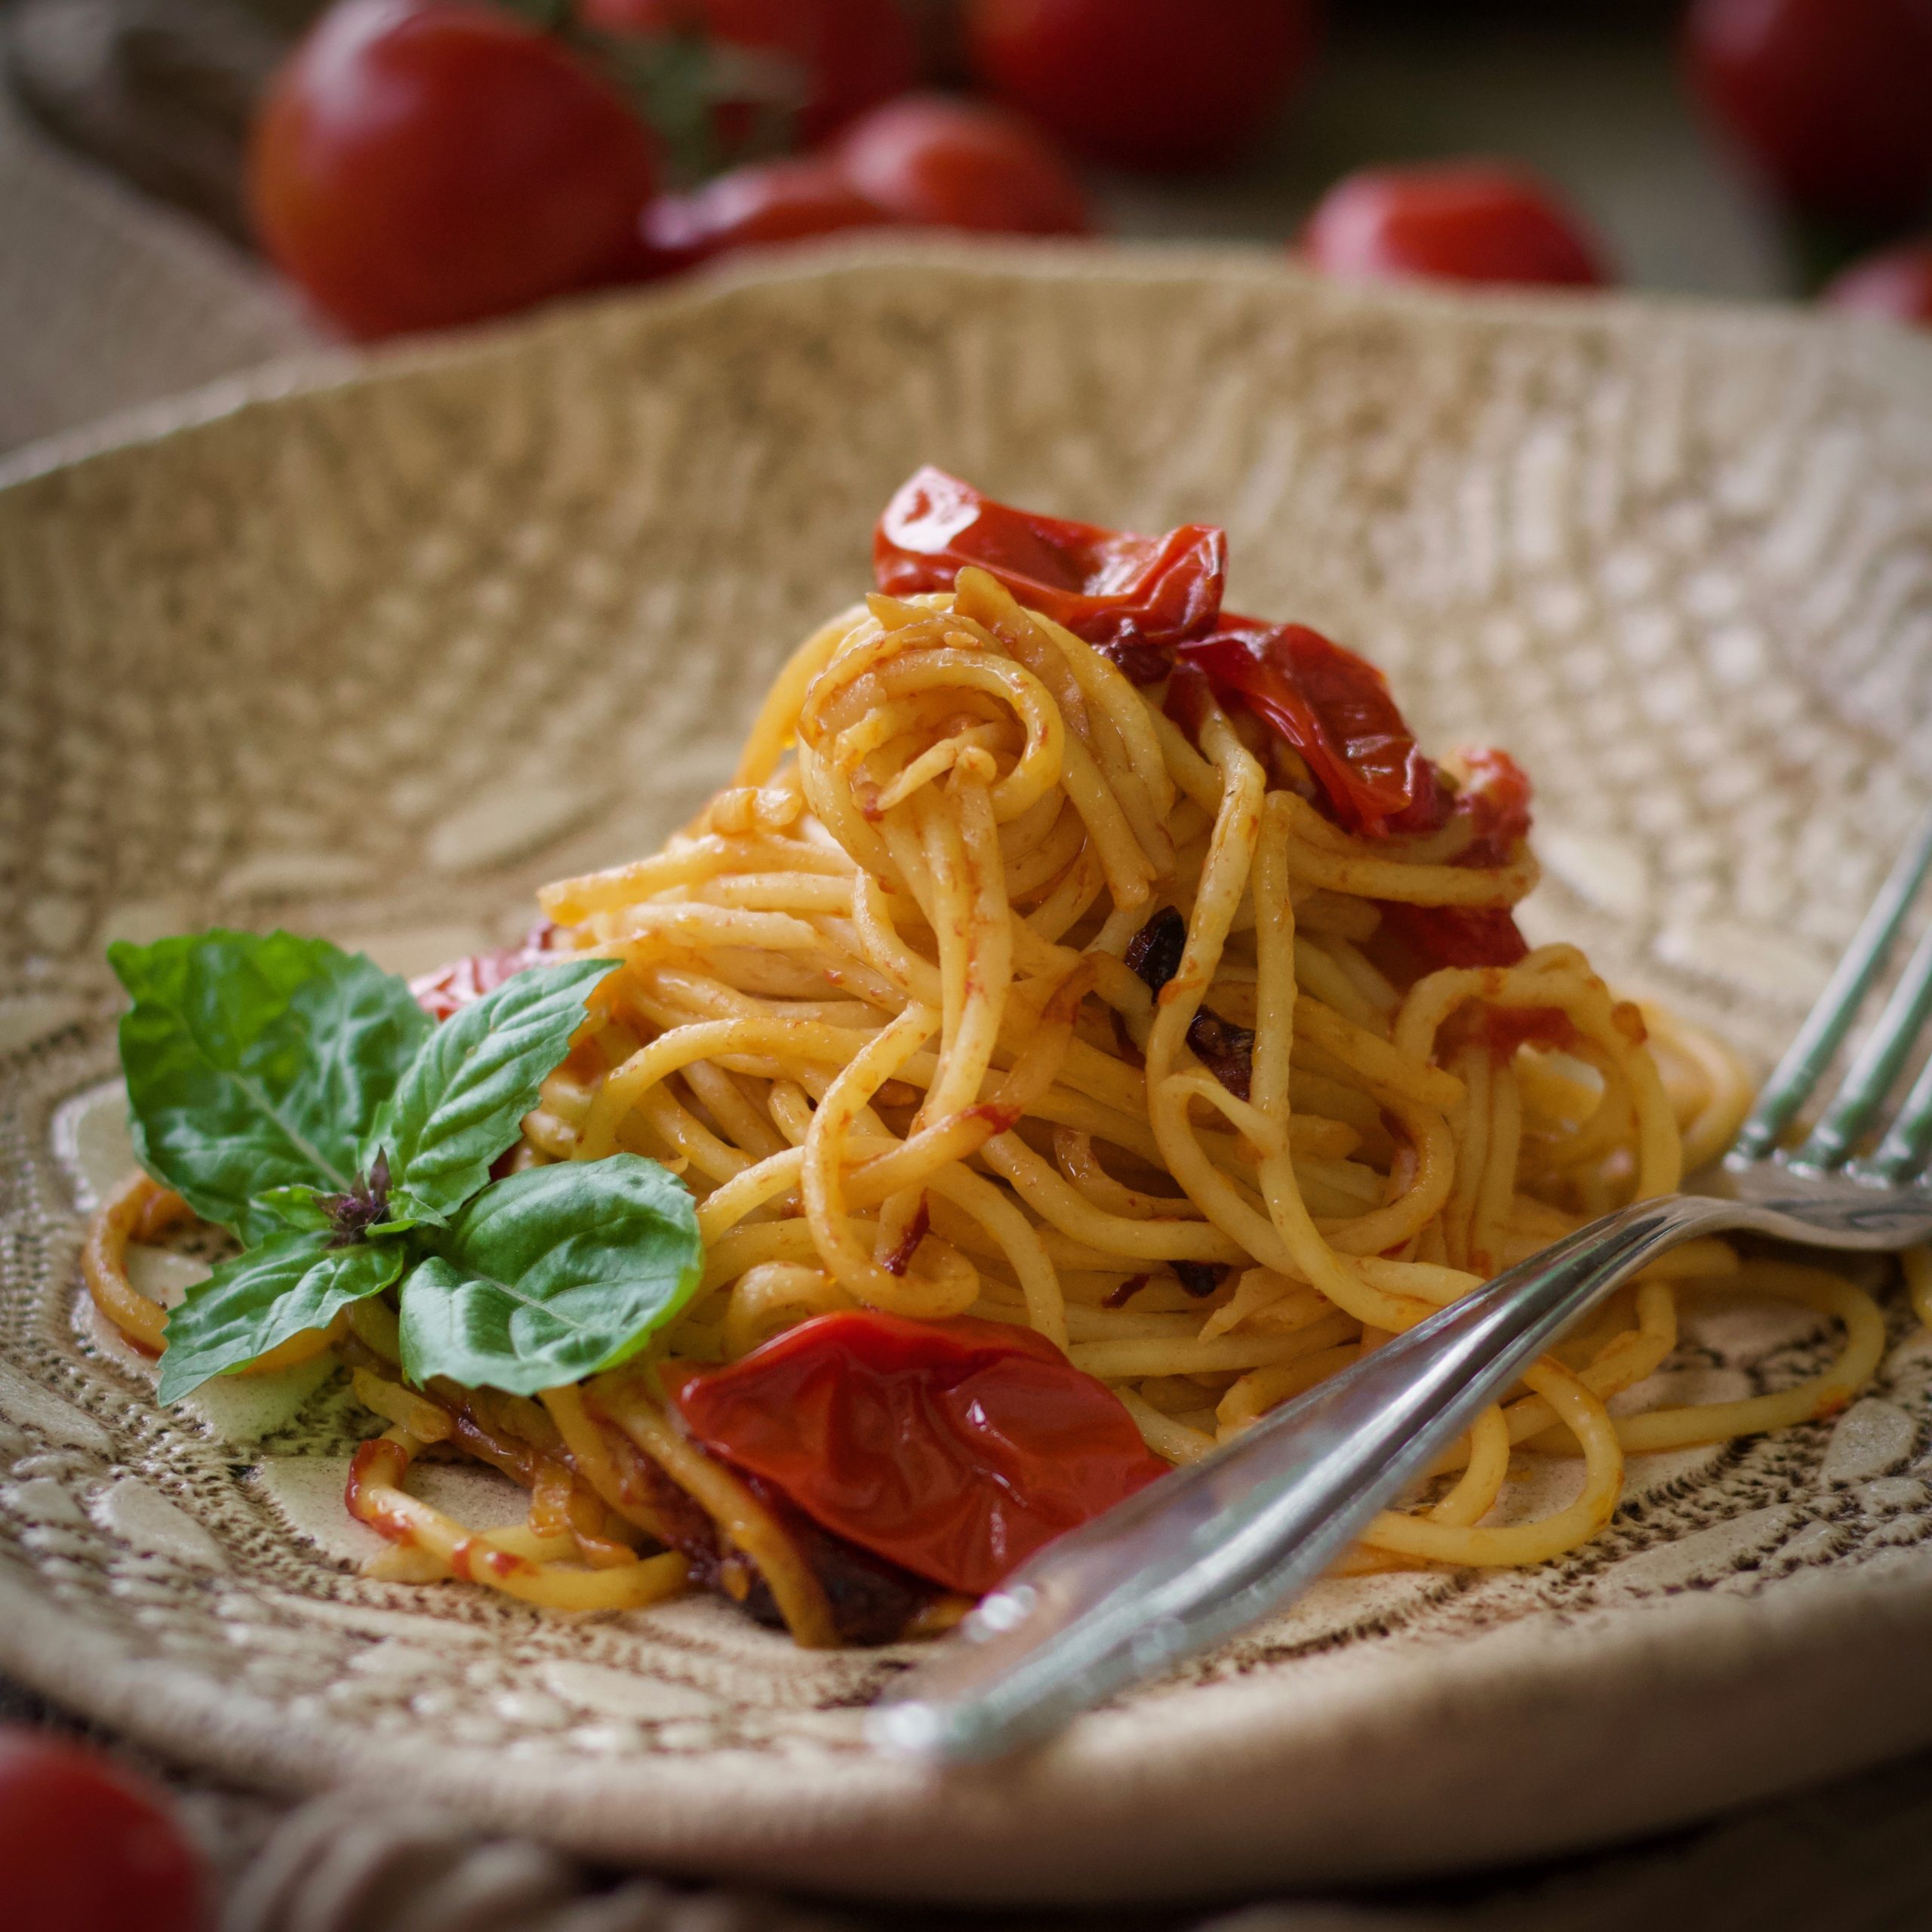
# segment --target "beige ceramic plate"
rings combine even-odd
[[[161,1411],[144,1367],[76,1309],[76,1249],[90,1189],[120,1161],[104,942],[222,922],[323,931],[408,970],[521,928],[537,880],[649,848],[721,777],[764,681],[798,634],[865,583],[870,518],[912,466],[934,460],[1024,503],[1146,529],[1197,518],[1229,527],[1239,605],[1311,620],[1374,655],[1432,742],[1504,741],[1537,777],[1549,881],[1534,906],[1537,936],[1574,935],[1629,986],[1666,993],[1761,1056],[1791,1025],[1932,783],[1932,347],[1852,328],[1697,309],[1347,294],[1242,257],[931,252],[725,281],[561,315],[511,334],[183,411],[181,426],[20,479],[0,497],[0,1031],[5,1048],[0,1233],[0,1666],[184,1758],[289,1787],[365,1779],[601,1854],[680,1869],[906,1896],[1118,1898],[1391,1873],[1547,1849],[1682,1817],[1932,1737],[1931,1342],[1904,1321],[1876,1390],[1838,1423],[1637,1469],[1635,1502],[1577,1559],[1524,1574],[1334,1583],[1229,1651],[1092,1718],[1033,1761],[941,1784],[864,1752],[857,1712],[901,1657],[805,1655],[707,1601],[608,1620],[549,1621],[466,1586],[418,1590],[361,1580],[338,1494],[354,1417],[334,1385],[226,1383],[198,1411]],[[1672,1373],[1679,1389],[1741,1390],[1801,1374],[1824,1340],[1806,1327],[1714,1306]]]

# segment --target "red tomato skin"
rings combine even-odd
[[[1909,218],[1922,208],[1932,183],[1932,0],[1693,0],[1683,28],[1685,59],[1692,85],[1717,121],[1777,189],[1795,205],[1820,214],[1882,220]]]
[[[1032,115],[1076,148],[1100,159],[1140,169],[1194,169],[1227,163],[1251,147],[1306,72],[1318,36],[1318,15],[1311,0],[970,0],[965,18],[968,50],[975,71],[995,94]]]
[[[1225,533],[1212,526],[1183,525],[1155,538],[1029,512],[992,500],[971,485],[931,466],[924,466],[897,491],[875,527],[875,582],[887,594],[901,596],[952,589],[960,568],[973,564],[988,571],[1027,607],[1042,612],[1111,655],[1141,682],[1156,682],[1170,666],[1164,647],[1211,627],[1218,614],[1226,567]]]
[[[1493,1060],[1498,1064],[1506,1063],[1525,1044],[1546,1051],[1567,1051],[1577,1044],[1577,1035],[1574,1024],[1564,1009],[1549,1008],[1509,1008],[1483,1005],[1472,1009],[1480,1014],[1481,1029]]]
[[[728,1367],[667,1377],[669,1392],[687,1427],[712,1453],[774,1486],[822,1527],[931,1581],[976,1595],[992,1589],[1033,1552],[1166,1473],[1115,1395],[1029,1331],[968,1318],[928,1323],[868,1310],[819,1316],[798,1324]]]
[[[1826,286],[1818,299],[1825,305],[1841,310],[1932,328],[1932,239],[1920,239],[1878,252],[1854,263]]]
[[[1383,902],[1380,907],[1384,928],[1417,955],[1425,967],[1485,968],[1513,966],[1526,956],[1530,949],[1509,907],[1414,906]],[[1459,755],[1463,777],[1451,814],[1469,820],[1471,839],[1451,863],[1460,866],[1491,869],[1506,863],[1531,830],[1532,791],[1528,777],[1507,752],[1495,749],[1466,749]],[[1495,1017],[1490,1028],[1490,1045],[1501,1060],[1527,1041],[1544,1045],[1564,1044],[1570,1034],[1554,1026],[1546,1009],[1515,1010],[1513,1017]]]
[[[249,180],[257,232],[269,257],[349,333],[363,337],[471,322],[614,277],[636,255],[635,222],[655,180],[653,140],[616,94],[555,42],[507,14],[460,0],[342,0],[324,16],[272,82],[253,132]]]
[[[838,172],[821,159],[807,158],[747,165],[730,171],[688,194],[660,195],[646,208],[642,220],[643,242],[653,262],[680,269],[741,248],[783,244],[852,229],[890,224],[892,217],[850,185]]]
[[[1464,749],[1458,758],[1463,774],[1454,809],[1471,819],[1473,835],[1470,845],[1457,858],[1458,863],[1493,868],[1506,863],[1515,845],[1528,835],[1531,823],[1532,788],[1527,776],[1508,752],[1496,748]]]
[[[1509,907],[1423,906],[1379,901],[1383,928],[1417,954],[1427,971],[1442,968],[1475,968],[1509,967],[1519,963],[1528,954],[1529,948]]]
[[[969,230],[1052,235],[1089,233],[1093,220],[1085,192],[1061,155],[1045,137],[1019,118],[996,106],[929,94],[906,96],[874,109],[848,128],[836,149],[838,165],[855,189],[905,223]]]
[[[580,0],[579,14],[585,24],[608,32],[697,34],[751,51],[778,55],[797,67],[806,89],[795,131],[801,142],[816,145],[867,109],[907,91],[918,80],[919,49],[911,20],[900,0]]]
[[[1460,162],[1364,169],[1345,177],[1326,192],[1311,216],[1302,238],[1305,254],[1315,266],[1339,276],[1374,280],[1443,278],[1484,283],[1597,286],[1609,279],[1598,247],[1581,221],[1548,187],[1524,172],[1500,163]]]
[[[20,1726],[0,1729],[0,1872],[4,1872],[4,1922],[28,1932],[196,1932],[203,1926],[208,1890],[199,1857],[167,1808],[163,1798],[132,1774],[91,1749]]]
[[[1214,635],[1180,646],[1181,661],[1205,672],[1220,694],[1230,694],[1260,716],[1300,754],[1340,824],[1361,836],[1379,838],[1393,832],[1431,830],[1442,823],[1450,807],[1435,766],[1424,757],[1393,701],[1382,674],[1367,661],[1303,625],[1273,626],[1225,613]]]

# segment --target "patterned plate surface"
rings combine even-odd
[[[866,1754],[857,1712],[903,1654],[807,1655],[705,1601],[588,1623],[549,1620],[465,1586],[417,1589],[363,1580],[339,1491],[356,1414],[313,1372],[162,1411],[146,1367],[77,1307],[77,1243],[91,1194],[123,1163],[103,943],[217,922],[323,931],[406,971],[521,931],[538,879],[647,850],[715,783],[780,654],[865,580],[869,521],[897,480],[931,459],[1022,501],[1146,529],[1197,516],[1229,526],[1239,605],[1306,617],[1380,660],[1428,740],[1507,743],[1538,779],[1548,881],[1533,905],[1535,937],[1574,936],[1627,987],[1663,994],[1762,1057],[1792,1024],[1932,783],[1932,347],[1850,326],[1687,307],[1348,294],[1241,257],[954,251],[943,245],[719,281],[558,315],[512,332],[190,404],[174,427],[23,476],[0,495],[0,1666],[184,1758],[290,1787],[371,1780],[608,1857],[890,1896],[1121,1898],[1404,1872],[1552,1848],[1683,1817],[1932,1737],[1932,1342],[1903,1313],[1878,1387],[1834,1426],[1650,1461],[1612,1529],[1577,1558],[1527,1574],[1335,1582],[1222,1654],[1093,1718],[1031,1762],[940,1783]],[[1804,1374],[1826,1340],[1806,1324],[1712,1303],[1666,1375],[1679,1392],[1742,1392]],[[464,1508],[499,1506],[482,1478],[452,1475]]]

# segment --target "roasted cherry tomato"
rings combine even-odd
[[[1177,647],[1183,667],[1204,673],[1219,699],[1244,705],[1277,731],[1298,752],[1332,816],[1346,829],[1367,838],[1437,830],[1457,814],[1470,820],[1471,839],[1453,863],[1484,867],[1501,865],[1529,828],[1529,782],[1507,754],[1491,750],[1464,755],[1465,782],[1453,795],[1438,768],[1423,755],[1376,668],[1303,626],[1272,626],[1226,616],[1214,635]],[[1423,907],[1390,903],[1382,905],[1383,927],[1426,968],[1513,965],[1529,950],[1509,908]],[[1178,675],[1170,707],[1185,711],[1186,690]]]
[[[162,1794],[94,1751],[20,1727],[0,1729],[0,1870],[6,1925],[33,1932],[198,1932],[208,1897],[200,1858],[171,1815]]]
[[[1368,838],[1432,829],[1442,823],[1449,808],[1436,768],[1420,752],[1375,666],[1303,625],[1273,626],[1224,614],[1213,635],[1181,645],[1179,655],[1262,718],[1299,753],[1340,823]]]
[[[1498,751],[1465,754],[1462,785],[1452,788],[1416,743],[1379,670],[1305,626],[1273,625],[1220,611],[1226,557],[1224,533],[1210,526],[1183,526],[1160,537],[1140,536],[1031,513],[990,500],[964,481],[928,466],[895,494],[874,532],[875,577],[881,590],[901,596],[950,589],[963,565],[984,568],[1025,604],[1063,623],[1112,657],[1131,678],[1149,685],[1170,677],[1167,708],[1190,731],[1210,691],[1223,703],[1251,710],[1298,753],[1327,811],[1346,829],[1368,838],[1438,830],[1457,811],[1469,818],[1471,836],[1457,863],[1500,865],[1528,828],[1529,783],[1511,759]],[[1385,922],[1425,964],[1513,964],[1527,949],[1507,909],[1389,907]]]
[[[1530,949],[1509,907],[1435,907],[1386,903],[1381,907],[1383,928],[1415,954],[1423,967],[1500,967],[1517,964]],[[1531,789],[1527,776],[1506,752],[1490,749],[1463,752],[1460,758],[1462,775],[1451,815],[1468,821],[1472,837],[1451,863],[1485,869],[1506,864],[1530,830]],[[1507,1010],[1491,1029],[1491,1048],[1503,1059],[1526,1041],[1545,1045],[1564,1044],[1571,1036],[1566,1021],[1558,1028],[1546,1010]]]
[[[1920,239],[1876,253],[1854,263],[1826,287],[1819,299],[1834,308],[1932,327],[1932,240]]]
[[[851,186],[832,166],[815,157],[738,167],[688,194],[660,195],[644,211],[643,236],[650,257],[666,269],[678,269],[740,248],[780,244],[850,229],[889,223],[892,218]]]
[[[1457,761],[1460,771],[1454,808],[1455,814],[1468,817],[1472,829],[1472,843],[1458,857],[1458,863],[1491,867],[1506,863],[1515,845],[1528,835],[1531,822],[1531,787],[1527,776],[1507,752],[1494,747],[1463,751]]]
[[[1343,178],[1323,195],[1308,222],[1302,242],[1306,256],[1315,266],[1339,275],[1368,279],[1445,278],[1478,282],[1591,285],[1608,279],[1598,247],[1579,217],[1547,186],[1521,170],[1493,162],[1460,162],[1365,169]]]
[[[694,35],[781,64],[787,72],[777,76],[781,94],[789,79],[795,102],[795,136],[806,144],[820,142],[867,108],[903,93],[918,80],[918,52],[911,20],[900,0],[580,0],[580,15],[585,24],[608,32]],[[749,104],[728,101],[722,103],[728,123],[734,125]]]
[[[822,1527],[912,1572],[954,1589],[977,1595],[992,1589],[1035,1550],[1165,1473],[1114,1394],[1030,1331],[973,1319],[928,1323],[863,1310],[812,1318],[724,1369],[685,1371],[669,1390],[688,1428],[714,1454],[771,1484]]]
[[[1932,7],[1924,0],[1693,0],[1684,26],[1686,54],[1693,82],[1714,115],[1771,183],[1793,203],[1820,214],[1878,220],[1908,219],[1922,210],[1932,186]]]
[[[898,596],[952,589],[958,569],[970,564],[986,569],[1020,599],[1115,657],[1139,682],[1157,682],[1171,666],[1165,647],[1211,627],[1218,612],[1226,571],[1225,534],[1212,526],[1183,525],[1158,537],[1136,535],[1025,512],[993,501],[959,479],[928,465],[897,491],[875,528],[875,577],[881,589]]]
[[[838,162],[854,189],[901,220],[915,224],[974,230],[1055,235],[1084,234],[1093,225],[1084,191],[1061,155],[1042,134],[1003,109],[934,95],[914,95],[889,102],[854,122],[838,143]]]
[[[1380,906],[1383,928],[1414,954],[1421,968],[1506,967],[1515,964],[1527,955],[1529,948],[1509,907],[1425,906],[1384,901]]]
[[[250,183],[257,227],[266,251],[332,317],[360,337],[463,323],[507,312],[626,272],[637,260],[636,219],[654,185],[652,139],[616,93],[555,41],[503,12],[454,0],[343,0],[323,17],[271,84],[254,133]]]
[[[978,75],[989,88],[1085,152],[1131,167],[1187,168],[1226,162],[1241,153],[1266,127],[1305,71],[1317,36],[1312,0],[969,0],[964,19],[970,55]]]

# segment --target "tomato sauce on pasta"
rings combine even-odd
[[[388,1429],[357,1456],[349,1507],[394,1546],[385,1574],[463,1578],[553,1608],[635,1607],[693,1585],[711,1588],[814,1645],[940,1629],[999,1565],[960,1540],[984,1519],[1026,1548],[1065,1519],[1027,1517],[1028,1447],[1014,1377],[1051,1391],[1091,1509],[1215,1444],[1595,1214],[1675,1187],[1727,1143],[1751,1097],[1733,1056],[1663,1012],[1617,998],[1574,946],[1527,946],[1513,909],[1535,884],[1527,780],[1502,753],[1426,758],[1373,668],[1314,631],[1224,614],[1221,533],[1195,525],[1154,540],[1026,515],[928,470],[894,500],[878,535],[880,589],[811,632],[774,681],[731,784],[655,854],[546,888],[531,945],[432,976],[422,995],[438,1013],[555,955],[620,959],[525,1127],[524,1162],[646,1155],[678,1173],[694,1196],[706,1261],[698,1298],[647,1356],[534,1399],[403,1380],[389,1308],[359,1302],[325,1335]],[[1420,1498],[1374,1521],[1345,1567],[1535,1564],[1578,1547],[1608,1522],[1624,1491],[1626,1456],[1797,1424],[1841,1407],[1873,1372],[1884,1333],[1872,1300],[1834,1275],[1700,1241],[1659,1261],[1481,1417]],[[1796,1387],[1724,1403],[1611,1413],[1676,1348],[1682,1298],[1714,1285],[1794,1300],[1842,1324],[1837,1360]],[[87,1251],[88,1278],[105,1311],[150,1351],[163,1343],[158,1314],[127,1285],[125,1245],[168,1223],[171,1198],[139,1181],[104,1208]],[[531,1491],[528,1527],[473,1534],[403,1487],[415,1456],[480,1457]],[[1570,1500],[1534,1521],[1496,1519],[1522,1454],[1570,1457],[1579,1472]],[[970,1360],[993,1395],[961,1407],[931,1494],[903,1494],[940,1466],[917,1432]],[[797,1360],[868,1310],[897,1326],[865,1355]],[[859,1535],[881,1483],[922,1541]],[[977,1472],[969,1437],[1002,1401],[1019,1420]],[[734,1456],[730,1417],[760,1417],[758,1450]],[[760,1386],[813,1407],[792,1435]],[[995,1462],[1014,1511],[988,1510]]]

